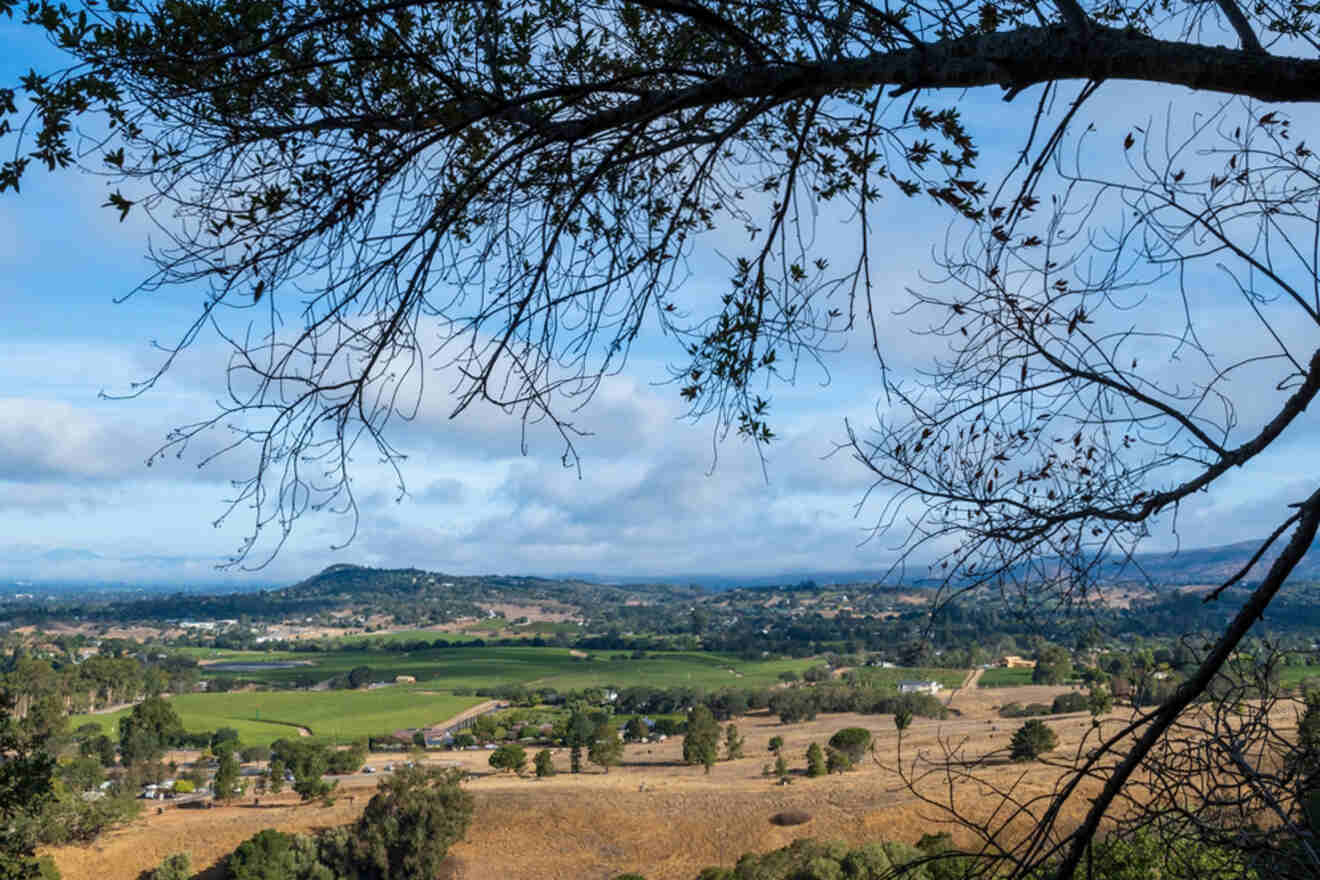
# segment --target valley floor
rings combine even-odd
[[[681,762],[681,736],[660,744],[628,745],[623,764],[606,774],[589,764],[586,772],[539,780],[492,772],[486,751],[433,753],[433,763],[455,762],[480,776],[465,784],[476,798],[476,812],[465,841],[452,848],[447,867],[451,880],[603,880],[637,870],[651,880],[691,880],[707,864],[732,865],[743,852],[775,849],[801,836],[860,842],[882,838],[911,842],[941,826],[932,808],[915,800],[895,771],[897,739],[891,716],[823,715],[813,722],[785,726],[764,713],[737,719],[748,757],[717,764],[709,774]],[[356,776],[343,783],[334,806],[302,805],[289,793],[207,810],[145,807],[142,819],[85,847],[62,847],[52,851],[65,880],[133,880],[174,852],[187,851],[208,880],[222,880],[221,859],[262,828],[307,832],[353,821],[374,792],[375,777]],[[965,743],[970,755],[1006,748],[1017,721],[997,718],[994,710],[1004,702],[1047,702],[1068,687],[960,690],[952,703],[963,715],[943,721],[916,719],[902,740],[905,765],[920,751],[938,750],[941,743]],[[876,758],[845,774],[809,779],[801,775],[806,747],[847,726],[866,726],[876,736]],[[775,735],[785,738],[785,754],[795,772],[793,785],[779,786],[761,772],[772,760],[767,741]],[[1047,719],[1060,736],[1062,751],[1075,749],[1091,723],[1084,713]],[[790,808],[806,810],[811,820],[795,827],[778,827],[769,821],[774,814]],[[1058,771],[1032,764],[1027,785],[1044,793]],[[990,770],[990,777],[1016,778],[1024,766],[1008,764]],[[974,802],[990,793],[967,785],[962,793]],[[554,750],[557,767],[568,770],[567,750]],[[379,767],[397,755],[372,755],[367,761]]]

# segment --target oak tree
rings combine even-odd
[[[113,178],[106,205],[118,218],[145,211],[161,231],[142,290],[201,285],[207,298],[142,392],[210,327],[229,349],[227,398],[166,438],[160,454],[184,451],[210,431],[238,431],[229,446],[255,461],[229,508],[252,519],[235,561],[261,563],[310,510],[341,509],[357,516],[348,465],[368,452],[401,468],[390,428],[411,411],[428,367],[447,366],[455,414],[482,402],[555,427],[573,464],[578,410],[646,332],[674,340],[674,388],[694,414],[759,446],[773,442],[770,389],[860,330],[887,368],[890,313],[924,333],[929,369],[883,375],[881,417],[871,434],[846,425],[843,446],[874,479],[876,531],[897,530],[911,561],[929,555],[944,598],[995,590],[1030,610],[1065,611],[1103,600],[1093,588],[1110,563],[1129,563],[1146,537],[1297,438],[1320,384],[1316,237],[1320,173],[1304,111],[1320,97],[1319,10],[1303,2],[1080,0],[872,4],[869,0],[658,0],[309,3],[0,0],[0,9],[49,36],[69,66],[30,74],[0,96],[0,132],[14,147],[0,169],[0,191],[16,190],[34,168],[79,168]],[[1229,736],[1195,753],[1182,735],[1225,706],[1212,682],[1254,693],[1228,660],[1279,594],[1320,530],[1320,488],[1301,476],[1273,504],[1275,523],[1247,563],[1204,597],[1233,605],[1227,624],[1204,642],[1183,682],[1098,744],[1045,799],[1006,810],[1036,828],[1020,847],[983,825],[984,856],[1025,877],[1047,864],[1069,877],[1136,779],[1170,780],[1166,802],[1137,809],[1150,819],[1167,806],[1190,834],[1211,837],[1227,812],[1212,795],[1192,803],[1175,792],[1210,769],[1240,781],[1242,815],[1272,814],[1271,822],[1221,834],[1257,865],[1308,833],[1294,789],[1238,757],[1256,751]],[[949,228],[929,231],[934,261],[920,289],[894,293],[877,230],[906,197],[948,208]],[[714,302],[682,284],[692,258],[727,256],[727,285]],[[1111,94],[1160,104],[1157,118],[1090,120],[1090,110]],[[969,121],[983,91],[1007,99],[982,130]],[[1074,802],[1086,813],[1074,827],[1055,822]],[[1297,850],[1313,873],[1320,859],[1309,844]],[[1261,714],[1261,741],[1280,741]]]

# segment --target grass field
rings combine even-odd
[[[1034,670],[1030,668],[992,668],[984,671],[979,682],[979,687],[1018,687],[1032,684],[1032,677]]]
[[[242,742],[249,745],[268,744],[276,739],[297,736],[296,727],[306,727],[318,739],[342,741],[401,728],[422,726],[444,720],[481,701],[478,697],[459,697],[446,693],[419,693],[416,688],[391,687],[365,691],[200,693],[182,695],[169,699],[188,731],[214,730],[219,727],[232,727],[239,731]],[[70,723],[74,728],[86,723],[98,723],[112,736],[117,735],[119,718],[131,711],[126,709],[110,714],[73,716]]]
[[[944,689],[951,690],[960,687],[967,676],[967,669],[933,668],[883,668],[869,667],[855,670],[857,676],[876,687],[897,689],[899,681],[938,681]]]
[[[453,689],[478,689],[510,684],[551,687],[562,692],[592,687],[687,686],[708,690],[766,687],[776,684],[784,671],[799,673],[820,662],[816,659],[785,659],[745,661],[735,656],[701,652],[651,652],[642,660],[608,650],[588,657],[564,648],[520,647],[461,647],[412,651],[352,651],[309,653],[197,650],[190,653],[202,660],[226,662],[299,661],[310,665],[224,673],[281,686],[309,677],[325,681],[358,666],[369,666],[374,680],[387,680],[401,674],[414,676],[418,683],[366,691],[292,691],[181,695],[172,701],[187,729],[197,731],[226,726],[237,728],[245,744],[263,744],[294,733],[293,726],[307,727],[317,737],[345,739],[431,723],[453,715],[481,699],[454,697]],[[957,687],[966,675],[965,669],[861,669],[871,683],[889,687],[904,679],[936,679],[947,688]],[[95,721],[114,733],[121,713],[75,717],[74,725]]]
[[[1320,666],[1310,665],[1306,666],[1279,666],[1279,680],[1282,685],[1293,687],[1310,678],[1320,678]]]
[[[431,689],[476,688],[512,683],[531,684],[565,690],[604,685],[625,686],[643,684],[656,686],[691,685],[709,689],[730,686],[765,686],[777,683],[780,672],[791,670],[800,673],[818,661],[803,659],[744,661],[734,656],[699,652],[654,652],[643,660],[611,659],[617,652],[603,652],[589,660],[562,648],[521,646],[513,647],[462,647],[410,651],[353,651],[316,653],[215,651],[202,649],[192,652],[199,660],[233,662],[304,661],[315,665],[226,674],[246,679],[286,685],[310,676],[322,680],[341,675],[358,666],[369,666],[375,679],[390,679],[399,674],[411,675]]]

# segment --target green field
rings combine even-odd
[[[1030,668],[992,668],[985,671],[978,683],[980,687],[1014,687],[1031,685],[1034,670]]]
[[[243,743],[249,745],[268,744],[276,739],[297,736],[296,726],[307,727],[318,740],[343,741],[367,735],[386,733],[400,728],[417,727],[442,721],[481,701],[479,697],[459,697],[446,693],[425,693],[414,687],[395,686],[366,691],[200,693],[180,695],[169,700],[188,731],[202,731],[231,726],[238,730]],[[119,718],[131,711],[126,709],[116,713],[74,716],[69,721],[74,728],[86,723],[98,723],[112,736],[117,735]]]
[[[944,689],[951,689],[959,688],[967,676],[967,670],[929,667],[901,668],[889,668],[868,667],[854,670],[857,677],[875,687],[897,689],[899,681],[938,681]]]
[[[591,660],[573,655],[567,648],[519,647],[462,647],[413,651],[269,652],[237,652],[199,649],[192,654],[204,661],[248,662],[297,660],[314,664],[279,669],[216,673],[284,686],[308,677],[323,680],[344,674],[356,666],[369,666],[375,679],[390,679],[399,674],[411,675],[431,689],[478,688],[517,683],[571,690],[594,686],[689,685],[710,689],[731,686],[758,687],[777,683],[780,672],[791,670],[799,673],[820,661],[807,659],[744,661],[735,656],[700,652],[657,652],[648,654],[646,660],[610,659],[619,652],[602,651]]]
[[[279,691],[183,694],[170,700],[189,732],[234,727],[246,744],[263,744],[295,734],[297,726],[307,727],[315,737],[339,741],[439,722],[480,701],[480,697],[454,697],[455,688],[477,689],[516,684],[570,691],[591,687],[686,686],[707,690],[766,687],[778,683],[782,672],[800,673],[821,661],[813,658],[746,661],[735,656],[701,652],[654,652],[635,660],[617,651],[583,657],[565,648],[531,647],[462,647],[413,651],[268,652],[198,649],[188,652],[204,661],[249,662],[297,660],[315,665],[223,673],[281,686],[308,677],[325,681],[358,666],[369,666],[376,681],[403,674],[415,676],[418,683],[361,691]],[[869,684],[894,687],[900,679],[936,680],[949,689],[961,684],[967,670],[930,668],[910,669],[858,669]],[[112,714],[74,717],[71,724],[98,723],[114,736],[124,711]]]
[[[1282,665],[1278,667],[1280,684],[1290,687],[1294,687],[1311,678],[1320,678],[1320,666],[1312,665],[1300,666]]]

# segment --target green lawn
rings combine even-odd
[[[1032,684],[1032,677],[1034,670],[1030,668],[993,668],[985,671],[979,681],[979,687],[1014,687]]]
[[[396,686],[365,691],[201,693],[182,695],[169,699],[188,731],[212,730],[223,726],[237,729],[243,742],[250,745],[266,744],[283,737],[296,736],[296,726],[307,727],[317,739],[344,740],[442,721],[481,701],[478,697],[458,697],[448,693],[425,693],[414,687]],[[76,716],[70,719],[73,727],[89,722],[101,724],[112,736],[117,734],[118,720],[130,710],[109,714]]]

